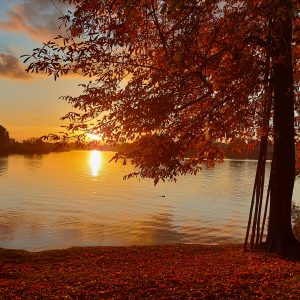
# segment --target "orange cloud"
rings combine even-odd
[[[10,32],[24,33],[31,37],[32,39],[45,42],[57,35],[59,31],[60,22],[57,18],[61,17],[61,12],[48,0],[28,0],[24,3],[14,5],[11,10],[7,14],[8,19],[0,22],[0,29]]]
[[[25,67],[18,59],[18,58],[11,54],[2,53],[2,55],[0,52],[0,76],[15,79],[28,79],[32,78],[25,72]]]

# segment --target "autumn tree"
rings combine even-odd
[[[270,199],[270,212],[268,233],[266,242],[271,249],[275,248],[282,252],[284,247],[297,244],[291,225],[291,206],[295,175],[295,152],[294,103],[295,99],[294,90],[293,65],[292,52],[292,1],[274,0],[272,2],[273,15],[271,29],[270,53],[272,65],[272,72],[271,81],[273,92],[273,128],[274,150],[272,165]]]
[[[71,135],[77,132],[100,134],[107,143],[134,142],[134,146],[124,153],[117,153],[115,159],[130,159],[139,171],[128,176],[150,177],[155,181],[168,179],[173,180],[179,174],[196,174],[204,161],[211,167],[216,160],[222,160],[223,154],[217,142],[238,139],[246,141],[268,136],[268,131],[273,132],[270,138],[274,143],[274,151],[272,173],[270,218],[267,240],[268,249],[278,251],[297,244],[291,226],[291,205],[294,176],[294,112],[299,110],[298,99],[294,93],[298,85],[293,83],[299,61],[298,49],[294,46],[294,57],[292,53],[292,22],[297,23],[298,12],[292,1],[284,0],[255,1],[245,0],[209,1],[185,0],[114,0],[108,1],[64,0],[75,7],[61,19],[67,30],[65,36],[58,36],[58,41],[46,43],[25,60],[30,59],[28,71],[44,71],[55,78],[73,72],[88,76],[93,80],[83,85],[83,94],[77,97],[64,97],[76,110],[63,117],[71,122],[66,126]],[[186,153],[190,154],[189,159],[185,159]]]

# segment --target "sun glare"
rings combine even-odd
[[[95,141],[100,141],[101,139],[101,135],[89,133],[88,135],[87,133],[87,136],[90,140]]]
[[[101,168],[102,162],[102,153],[100,151],[94,150],[90,152],[89,164],[90,164],[91,175],[95,177],[96,175],[97,177]]]

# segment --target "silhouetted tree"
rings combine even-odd
[[[3,145],[9,142],[9,134],[5,127],[4,128],[1,124],[0,126],[0,145]]]

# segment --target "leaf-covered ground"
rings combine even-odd
[[[173,245],[173,246],[127,247],[99,247],[77,248],[32,253],[24,251],[0,249],[0,299],[300,299],[300,263],[282,259],[270,254],[243,252],[242,246],[231,246]]]

